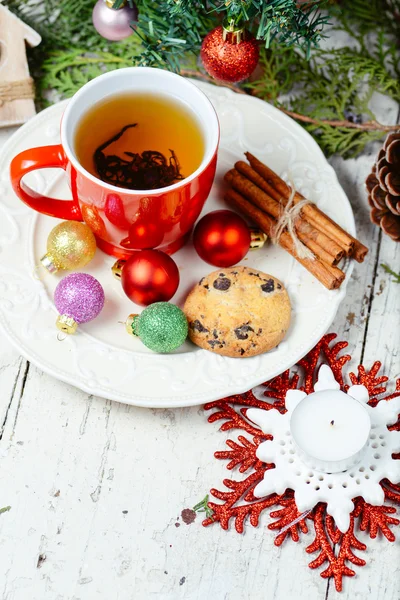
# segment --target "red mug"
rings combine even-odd
[[[68,103],[61,122],[61,144],[28,149],[18,154],[11,162],[10,172],[13,189],[20,199],[33,209],[44,214],[62,219],[84,221],[90,226],[96,237],[99,248],[115,257],[127,259],[134,252],[145,247],[153,247],[171,254],[179,249],[187,240],[209,194],[215,174],[219,136],[219,125],[216,113],[211,103],[203,92],[191,82],[181,76],[159,69],[139,67],[131,67],[117,70],[101,75],[83,86]],[[102,181],[83,168],[77,160],[73,143],[76,128],[83,115],[97,102],[109,96],[129,91],[157,94],[161,92],[184,103],[194,114],[202,130],[205,146],[202,162],[194,172],[183,180],[164,188],[144,191],[123,189]],[[48,197],[34,191],[23,182],[24,175],[34,170],[51,167],[65,169],[73,200],[62,200]]]

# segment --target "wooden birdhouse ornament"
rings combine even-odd
[[[22,124],[35,114],[34,95],[34,88],[33,81],[30,76],[26,54],[26,43],[31,47],[37,46],[41,41],[40,35],[12,13],[0,3],[0,127]]]

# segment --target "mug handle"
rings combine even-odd
[[[13,158],[10,165],[10,171],[11,183],[15,193],[25,204],[37,211],[44,214],[66,220],[73,220],[82,221],[82,215],[78,202],[74,200],[61,200],[45,196],[33,190],[22,181],[24,175],[32,171],[44,168],[61,168],[66,170],[68,161],[61,144],[33,148],[23,151]]]

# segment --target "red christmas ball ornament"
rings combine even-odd
[[[196,250],[200,257],[206,262],[212,265],[220,267],[229,267],[239,262],[247,253],[250,247],[251,237],[249,228],[245,221],[237,214],[229,210],[219,210],[207,214],[196,225],[193,236],[193,243]]]
[[[125,293],[133,302],[140,305],[147,306],[155,302],[166,301],[170,300],[177,290],[179,283],[179,271],[175,263],[171,257],[161,251],[153,250],[143,250],[136,253],[126,261],[122,269],[121,282]]]
[[[219,26],[210,32],[204,39],[201,48],[200,55],[204,66],[207,72],[213,77],[218,80],[228,82],[239,82],[249,77],[256,67],[259,60],[259,47],[256,38],[248,31],[233,24]]]

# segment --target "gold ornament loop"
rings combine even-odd
[[[117,10],[124,7],[126,5],[127,1],[128,0],[123,0],[121,3],[121,4],[118,9],[114,9],[114,5],[116,2],[116,0],[104,0],[105,3],[108,8],[112,8],[115,10]]]
[[[235,23],[235,20],[231,18],[232,19],[225,19],[222,25],[223,30],[222,35],[224,43],[226,41],[232,44],[238,45],[245,39],[245,35],[246,31],[243,27]]]
[[[118,259],[113,265],[111,269],[113,275],[117,280],[121,280],[122,273],[122,269],[126,262],[126,260],[120,259]]]
[[[59,330],[66,334],[73,334],[77,331],[78,324],[73,318],[68,316],[64,314],[65,315],[59,315],[56,321],[56,325]]]
[[[43,281],[47,274],[48,274],[48,270],[47,272],[43,272],[42,268],[42,264],[37,264],[34,268],[32,272],[32,274],[33,278],[37,281]]]
[[[138,335],[135,330],[135,323],[136,319],[140,316],[137,314],[130,314],[125,322],[126,330],[130,336],[138,337]]]
[[[59,269],[59,268],[56,264],[53,257],[49,254],[45,254],[40,260],[41,265],[51,274],[52,274],[56,273]]]

